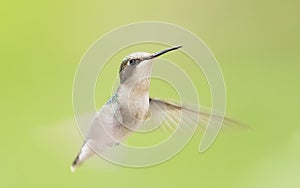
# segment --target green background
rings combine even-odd
[[[107,1],[0,1],[0,40],[1,55],[0,82],[1,86],[0,101],[1,148],[0,187],[107,187],[265,187],[300,187],[300,130],[299,109],[300,102],[299,75],[300,63],[299,52],[300,46],[299,1],[294,0],[282,1],[242,1],[234,0],[222,1],[218,0],[204,1]],[[251,125],[251,132],[240,131],[220,135],[212,147],[204,153],[197,153],[200,137],[195,137],[182,152],[167,162],[153,167],[139,169],[119,167],[96,159],[90,160],[75,173],[70,172],[69,167],[77,152],[82,141],[79,132],[73,119],[72,100],[72,84],[76,69],[84,53],[94,41],[114,28],[134,22],[148,20],[165,21],[185,27],[203,39],[215,55],[223,71],[227,89],[227,104],[228,114]],[[98,107],[106,101],[109,94],[101,95],[100,89],[97,95]],[[117,70],[110,74],[117,74]]]

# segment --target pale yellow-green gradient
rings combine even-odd
[[[0,6],[0,63],[0,102],[1,148],[0,187],[187,187],[271,187],[300,187],[300,122],[299,118],[300,94],[300,63],[299,52],[300,46],[299,1],[294,0],[282,1],[240,1],[236,0],[190,1],[57,1],[1,1]],[[197,153],[200,137],[194,137],[184,150],[166,163],[149,168],[137,169],[119,167],[97,159],[90,160],[74,174],[70,172],[69,167],[83,141],[73,119],[72,100],[72,84],[77,65],[86,50],[95,40],[116,27],[134,22],[148,20],[165,21],[187,28],[204,40],[215,55],[223,71],[227,89],[227,97],[228,115],[251,125],[251,132],[239,131],[220,135],[209,150],[202,154]],[[100,84],[96,88],[96,104],[100,107],[109,97],[108,93],[102,94]],[[206,99],[208,95],[205,90],[202,98]],[[117,74],[118,70],[112,70],[111,74]],[[210,104],[204,100],[204,104]]]

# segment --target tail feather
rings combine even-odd
[[[77,168],[80,164],[80,159],[79,161],[80,152],[76,157],[71,166],[71,172],[75,172]]]
[[[81,148],[81,149],[79,153],[76,157],[71,166],[71,171],[74,172],[75,172],[75,171],[80,165],[81,164],[87,159],[94,155],[94,151],[90,148],[88,144],[85,142]]]

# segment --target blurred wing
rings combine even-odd
[[[192,129],[195,125],[205,130],[211,118],[211,121],[216,120],[221,121],[223,118],[223,123],[226,127],[230,127],[241,126],[242,124],[229,118],[225,117],[224,118],[220,116],[206,112],[204,108],[196,109],[189,108],[180,106],[179,105],[164,101],[158,99],[154,99],[150,98],[150,104],[149,109],[151,116],[147,122],[146,120],[146,125],[155,124],[151,126],[159,126],[165,131],[169,132],[173,132],[177,128],[181,129],[190,128]],[[177,125],[185,125],[183,127]]]

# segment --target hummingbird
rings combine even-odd
[[[79,152],[71,166],[71,171],[74,172],[78,166],[82,164],[86,160],[94,155],[104,152],[110,148],[115,147],[137,129],[142,126],[144,122],[150,118],[156,118],[150,116],[157,116],[157,114],[166,113],[166,118],[171,120],[177,115],[184,111],[192,115],[197,116],[204,122],[208,122],[209,118],[220,118],[222,117],[212,115],[212,114],[187,108],[182,106],[158,99],[150,98],[149,95],[150,79],[153,63],[156,58],[167,53],[181,48],[183,46],[175,46],[155,53],[139,52],[131,53],[122,60],[119,71],[120,84],[116,92],[101,108],[96,114],[91,123],[83,144]],[[225,117],[223,122],[230,124],[235,122],[234,121]]]

